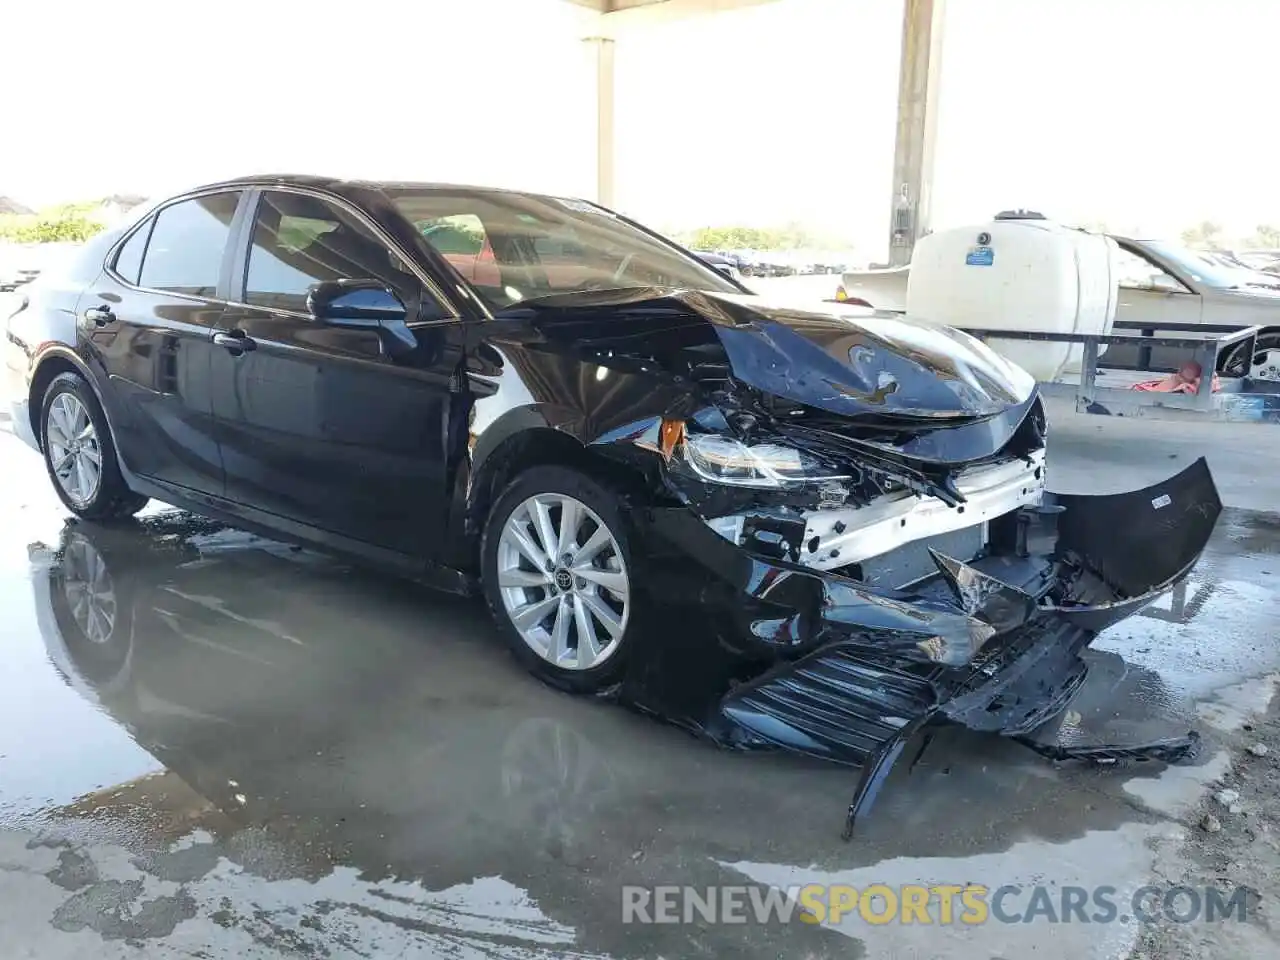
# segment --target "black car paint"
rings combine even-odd
[[[875,776],[901,752],[903,736],[932,721],[964,685],[921,679],[916,668],[970,670],[977,653],[1014,652],[1057,667],[1029,709],[1040,720],[1063,708],[1080,677],[1077,655],[1112,611],[1125,616],[1167,583],[1161,571],[1134,574],[1142,589],[1106,580],[1110,542],[1065,557],[1051,536],[1044,552],[1028,554],[1026,536],[1044,517],[1006,516],[981,567],[942,558],[930,588],[907,594],[796,565],[794,508],[817,505],[818,491],[792,491],[789,515],[767,491],[728,491],[683,474],[653,442],[665,418],[800,446],[858,473],[851,504],[893,482],[964,509],[952,479],[955,468],[999,456],[1024,457],[1044,446],[1043,411],[1030,378],[966,335],[884,314],[794,310],[740,294],[644,289],[572,293],[525,302],[492,315],[374,184],[303,178],[253,178],[203,189],[243,191],[215,298],[156,297],[101,269],[104,247],[95,243],[81,261],[90,271],[39,291],[8,326],[25,389],[37,410],[43,383],[68,366],[84,375],[102,401],[132,489],[238,526],[345,552],[459,592],[473,591],[478,535],[495,494],[521,469],[541,461],[569,462],[605,476],[629,503],[645,572],[639,581],[658,609],[716,610],[709,629],[690,636],[666,618],[645,634],[624,685],[626,701],[738,745],[767,742],[865,765],[864,801],[874,795]],[[248,221],[260,190],[302,190],[344,205],[376,224],[423,280],[423,295],[405,318],[416,347],[393,351],[377,331],[344,329],[241,303],[233,278],[243,278]],[[831,695],[804,691],[805,658],[844,663],[843,707],[885,734],[851,750],[833,723],[819,736],[787,721],[797,712],[822,716]],[[1185,493],[1204,522],[1158,529],[1175,540],[1186,571],[1204,546],[1220,506],[1206,470],[1177,488],[1182,519]],[[711,506],[755,511],[767,532],[749,551],[723,540],[703,523]],[[964,579],[1028,606],[1019,617],[986,605],[966,609]],[[905,676],[915,706],[901,726],[879,722],[894,715],[884,670]],[[777,681],[773,713],[752,724],[741,692]],[[666,656],[673,635],[687,639],[679,664]],[[1029,623],[1048,641],[1023,649]],[[1028,724],[1009,720],[997,731],[1020,736]],[[102,325],[92,312],[106,306],[116,318]],[[1095,588],[1086,596],[1071,593],[1085,579]],[[958,723],[983,712],[951,710]]]

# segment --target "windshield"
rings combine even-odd
[[[1225,264],[1212,253],[1196,251],[1170,243],[1157,241],[1144,244],[1157,256],[1169,262],[1182,273],[1190,276],[1192,280],[1206,286],[1221,289],[1234,288],[1255,281],[1254,273],[1243,266],[1233,267]]]
[[[657,286],[731,293],[743,292],[718,271],[594,205],[582,201],[490,191],[396,188],[386,188],[385,193],[421,234],[471,285],[492,311],[518,302],[565,292]]]

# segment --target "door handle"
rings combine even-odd
[[[100,327],[105,326],[115,321],[116,317],[110,307],[105,305],[99,305],[85,310],[83,314],[83,319]]]
[[[240,355],[245,352],[256,349],[256,342],[242,331],[233,331],[229,333],[218,332],[212,335],[212,342],[227,349],[234,355]]]

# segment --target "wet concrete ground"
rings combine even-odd
[[[1280,656],[1271,628],[1280,610],[1280,519],[1231,508],[1187,591],[1103,636],[1073,721],[1086,737],[1144,737],[1199,726],[1209,742],[1195,767],[1056,768],[1012,743],[947,731],[912,771],[899,768],[853,844],[837,836],[854,781],[852,772],[784,757],[729,755],[617,706],[556,694],[527,677],[499,647],[481,607],[378,578],[336,561],[155,508],[136,528],[106,532],[69,521],[48,487],[41,463],[0,426],[0,932],[6,957],[736,957],[1121,957],[1136,937],[1135,925],[870,926],[856,916],[833,928],[803,924],[629,925],[622,922],[622,885],[953,883],[1141,886],[1158,852],[1176,845],[1206,784],[1224,770],[1226,745],[1250,713],[1267,706]],[[1102,463],[1088,460],[1094,418],[1060,418],[1050,467],[1069,478],[1105,477]],[[1157,454],[1133,462],[1135,486],[1184,466],[1180,432],[1143,434]],[[1249,496],[1250,480],[1231,471],[1222,484],[1229,505]]]

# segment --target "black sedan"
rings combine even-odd
[[[655,233],[589,202],[488,189],[263,176],[215,184],[162,202],[125,229],[88,243],[76,263],[28,287],[6,333],[16,431],[42,453],[58,495],[72,512],[98,522],[127,518],[152,497],[236,526],[349,554],[453,591],[482,591],[511,650],[534,674],[569,691],[619,691],[732,746],[779,745],[864,767],[861,807],[915,730],[943,720],[1022,737],[1063,712],[1085,676],[1082,652],[1100,629],[1134,612],[1191,570],[1220,508],[1203,461],[1155,488],[1117,496],[1056,498],[1044,492],[1044,410],[1032,379],[966,334],[890,315],[772,305]]]

